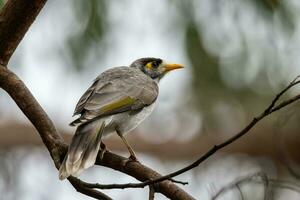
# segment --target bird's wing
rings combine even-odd
[[[76,107],[74,114],[81,114],[81,117],[76,121],[70,125],[77,125],[99,117],[112,115],[123,112],[130,111],[138,110],[144,107],[152,104],[156,99],[158,95],[158,88],[157,83],[145,75],[135,69],[132,69],[127,67],[116,70],[112,70],[108,73],[104,73],[97,78],[93,84],[84,94],[79,101]]]

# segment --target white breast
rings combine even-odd
[[[112,118],[111,122],[117,124],[120,130],[123,134],[125,134],[137,127],[143,120],[151,114],[154,108],[155,104],[156,103],[154,103],[149,106],[144,108],[142,108],[144,109],[136,114],[130,115],[129,112],[122,113],[118,114],[112,116]],[[103,134],[105,135],[109,134],[110,130],[109,132]],[[113,131],[112,129],[111,131]]]

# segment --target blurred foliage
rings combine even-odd
[[[257,7],[262,8],[262,10],[266,11],[270,11],[272,12],[277,8],[278,8],[280,1],[281,0],[254,0],[254,2],[259,6]]]
[[[4,1],[6,0],[0,0],[0,8],[2,8],[5,2]]]
[[[15,162],[17,161],[21,162],[23,159],[18,156],[13,158],[10,154],[9,150],[0,149],[0,199],[17,199],[22,195],[22,191],[20,189],[20,165]]]
[[[282,27],[283,25],[282,29],[288,33],[292,33],[293,32],[295,27],[294,24],[293,17],[290,12],[286,9],[285,2],[281,0],[254,0],[256,7],[264,16],[264,17],[270,21],[272,21],[274,16],[274,13],[277,12],[279,16],[279,18],[278,19],[280,20]],[[249,0],[251,1],[253,0]]]
[[[73,64],[76,70],[80,70],[83,68],[83,64],[87,58],[90,53],[94,50],[95,46],[100,47],[103,41],[103,37],[105,33],[105,29],[106,23],[105,25],[106,13],[106,1],[99,1],[97,0],[85,1],[78,0],[73,2],[74,9],[76,16],[76,20],[81,29],[73,36],[68,40],[69,53],[70,53]],[[97,51],[96,53],[101,53]]]
[[[233,88],[224,82],[221,75],[220,55],[216,55],[208,51],[203,41],[202,33],[203,31],[199,25],[195,17],[194,1],[168,1],[169,5],[175,2],[182,17],[182,24],[178,23],[174,29],[182,29],[185,35],[184,40],[185,45],[184,48],[192,68],[192,88],[196,98],[194,104],[208,121],[204,124],[214,124],[215,115],[212,111],[217,103],[221,102],[233,106],[237,104],[247,110],[249,115],[256,113],[269,101],[273,94],[270,84],[268,80],[266,68],[261,68],[257,74],[254,82],[251,86],[244,83],[242,73],[246,74],[245,65],[249,59],[249,51],[253,50],[246,46],[253,41],[247,41],[246,37],[242,35],[241,48],[238,58],[236,58],[232,65],[241,66],[233,68],[236,71],[230,72],[238,75],[241,82],[242,87]],[[87,2],[78,0],[73,3],[76,16],[76,20],[80,25],[81,29],[72,36],[68,41],[68,45],[74,68],[79,71],[83,69],[83,65],[90,55],[96,53],[99,59],[105,50],[104,39],[108,27],[107,18],[107,8],[109,1],[102,1],[92,0]],[[280,26],[281,31],[288,35],[294,32],[295,25],[293,14],[288,11],[285,4],[279,0],[248,0],[257,10],[257,14],[263,16],[268,23],[273,23],[275,14]],[[224,1],[212,3],[216,12],[211,15],[216,14],[222,9]],[[266,92],[260,93],[254,90],[255,86],[263,86]],[[272,60],[273,55],[269,54],[266,59]],[[274,62],[274,66],[279,65]]]
[[[195,15],[193,12],[193,4],[187,1],[183,3],[178,4],[180,9],[185,17],[185,24],[183,25],[185,34],[185,50],[192,68],[192,75],[193,79],[192,82],[193,94],[196,96],[194,104],[204,116],[206,126],[210,127],[215,125],[215,114],[213,110],[216,104],[221,102],[225,103],[232,102],[232,100],[237,101],[238,103],[246,108],[257,108],[252,110],[252,113],[260,109],[259,105],[262,105],[268,100],[268,91],[265,96],[261,96],[260,94],[256,93],[249,87],[233,88],[225,84],[224,83],[220,74],[220,70],[221,66],[219,61],[218,55],[214,55],[206,50],[208,49],[204,45],[202,39],[201,30],[196,22]],[[241,53],[239,59],[241,66],[245,63],[247,56],[247,50],[245,46],[244,49]],[[266,80],[265,73],[260,73],[261,78],[257,79]],[[260,4],[265,6],[268,4]],[[255,102],[259,102],[258,106]]]

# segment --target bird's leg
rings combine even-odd
[[[106,146],[103,142],[101,139],[100,146],[101,149],[106,151],[107,150]]]
[[[107,150],[106,146],[102,141],[101,139],[100,146],[100,150],[101,148],[100,155],[100,159],[102,162],[105,153]]]
[[[130,159],[135,160],[133,161],[138,161],[138,160],[135,153],[130,145],[122,134],[118,128],[116,128],[116,131],[119,136],[122,140],[123,142],[126,146],[130,154]]]
[[[105,127],[105,123],[104,122],[100,124],[99,123],[100,127],[97,128],[97,135],[96,133],[97,139],[96,137],[97,142],[100,142],[100,158],[101,162],[102,162],[105,152],[107,151],[106,146],[102,141],[102,135]]]

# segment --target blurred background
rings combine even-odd
[[[141,162],[163,174],[174,171],[192,162],[212,146],[225,140],[240,130],[265,109],[275,95],[300,73],[300,0],[200,0],[188,1],[172,0],[135,1],[99,0],[81,1],[53,0],[48,2],[22,41],[8,66],[19,75],[49,115],[68,142],[75,130],[67,125],[72,121],[73,110],[78,100],[98,74],[111,67],[127,65],[139,57],[159,57],[171,62],[183,64],[185,68],[169,74],[160,82],[160,95],[154,113],[132,133],[127,135]],[[216,154],[198,167],[178,177],[177,180],[188,181],[188,185],[182,187],[197,199],[267,199],[300,199],[300,156],[299,152],[300,138],[300,103],[295,103],[261,122],[244,137]],[[61,199],[91,199],[74,191],[68,181],[58,181],[58,174],[48,153],[37,133],[9,96],[1,90],[0,98],[0,199],[10,200]],[[97,166],[85,171],[80,178],[86,181],[104,183],[119,183],[136,182],[133,178],[109,169]],[[147,199],[148,189],[129,189],[125,190],[109,190],[103,191],[114,199]],[[112,136],[105,141],[108,148],[112,151],[125,156],[129,156],[118,136]],[[300,93],[299,87],[290,91],[285,98]],[[162,195],[156,194],[156,199],[166,199]],[[0,1],[0,7],[4,4],[5,0]]]

